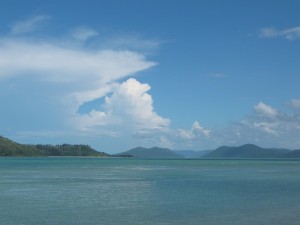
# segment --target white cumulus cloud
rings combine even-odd
[[[76,118],[81,126],[84,129],[96,126],[105,125],[110,125],[114,124],[123,125],[130,128],[131,131],[152,129],[164,129],[168,127],[170,122],[169,120],[160,116],[154,111],[153,104],[153,100],[151,96],[148,92],[151,87],[147,84],[143,84],[133,78],[131,78],[116,86],[115,86],[111,96],[105,97],[105,101],[102,107],[104,111],[93,110],[87,114],[81,115],[77,114]]]
[[[278,114],[277,110],[266,104],[262,102],[259,102],[258,104],[254,106],[254,108],[255,112],[263,116],[271,118],[275,118]]]

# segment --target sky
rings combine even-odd
[[[97,150],[112,153],[124,151],[137,146],[151,147],[155,146],[183,150],[201,150],[214,149],[222,145],[235,146],[250,143],[265,147],[300,149],[300,16],[299,12],[300,2],[296,0],[237,1],[207,0],[159,0],[112,0],[108,1],[94,0],[75,0],[71,1],[45,0],[0,0],[0,134],[21,143],[32,144],[88,144]]]

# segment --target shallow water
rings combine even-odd
[[[159,160],[83,158],[0,158],[0,225],[95,225],[100,224],[111,225],[212,225],[300,225],[300,161],[296,160]]]

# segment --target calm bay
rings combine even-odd
[[[300,203],[300,160],[195,160],[184,159],[174,160],[165,160],[105,158],[47,157],[49,158],[0,158],[0,225],[7,225],[123,225],[228,225],[299,225]]]

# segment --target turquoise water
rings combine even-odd
[[[163,225],[275,225],[300,225],[300,161],[294,160],[149,160],[127,159],[75,158],[0,158],[0,225],[7,225]]]

